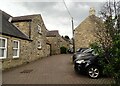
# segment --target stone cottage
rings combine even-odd
[[[63,36],[61,37],[60,35],[60,47],[64,47],[63,46],[67,48],[68,50],[70,47],[70,41],[64,37]]]
[[[68,49],[70,48],[70,42],[66,39],[60,35],[58,30],[50,30],[52,31],[48,31],[46,36],[48,40],[51,45],[51,54],[54,55],[60,54],[60,48],[64,46],[65,47]]]
[[[79,25],[75,28],[74,36],[75,42],[75,50],[77,50],[79,48],[86,48],[91,47],[89,45],[97,40],[95,36],[95,32],[97,29],[101,29],[98,27],[98,24],[102,24],[102,21],[99,19],[101,18],[99,18],[95,15],[95,11],[94,8],[90,8],[89,12],[89,16]]]
[[[47,42],[46,33],[46,28],[43,21],[41,16],[40,14],[36,15],[32,15],[16,17],[13,17],[6,13],[2,11],[0,11],[0,44],[0,59],[2,59],[3,65],[3,69],[4,69],[17,66],[18,65],[20,65],[24,63],[39,59],[40,58],[45,57],[50,55],[50,43]]]
[[[54,55],[60,54],[60,36],[58,30],[51,30],[53,31],[48,31],[46,35],[46,36],[48,40],[51,45],[51,54]]]
[[[31,57],[36,57],[34,56],[40,57],[44,57],[49,55],[50,54],[46,51],[51,49],[50,48],[50,47],[47,42],[46,33],[46,28],[44,24],[43,20],[40,14],[36,14],[34,15],[30,15],[15,17],[13,18],[12,23],[21,31],[25,34],[32,40],[31,44],[32,54],[33,56]],[[47,43],[47,47],[46,45]]]

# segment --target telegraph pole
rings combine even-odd
[[[73,44],[73,53],[75,53],[75,46],[74,35],[74,25],[73,16],[72,19],[72,30],[73,40],[72,38]]]
[[[72,25],[72,29],[73,41],[72,39],[73,43],[73,54],[75,52],[75,48],[74,35],[74,26],[73,17],[72,17],[70,12],[69,9],[68,9],[66,4],[64,0],[63,1],[63,2],[69,15],[71,18]]]

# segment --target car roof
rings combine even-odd
[[[90,48],[89,48],[85,50],[84,49],[83,53],[92,52],[94,50]]]

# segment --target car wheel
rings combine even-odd
[[[79,73],[78,67],[74,66],[74,71],[77,73]]]
[[[91,78],[95,79],[99,77],[100,75],[100,71],[98,67],[96,66],[91,66],[89,67],[87,73],[88,71],[88,76]]]

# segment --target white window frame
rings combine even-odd
[[[42,33],[41,28],[41,26],[39,25],[37,25],[38,33],[42,34],[40,33]]]
[[[17,40],[13,40],[13,51],[14,51],[14,49],[17,50],[17,56],[14,56],[14,54],[13,54],[13,58],[19,58],[19,53],[20,53],[20,41]],[[14,48],[14,42],[18,42],[18,48]],[[13,52],[14,53],[14,52]]]
[[[0,49],[5,49],[4,52],[4,57],[0,57],[0,59],[4,59],[7,58],[7,38],[0,37],[0,39],[6,40],[5,41],[5,47],[0,47]]]
[[[38,41],[38,49],[41,49],[42,48],[42,44],[41,41]]]

